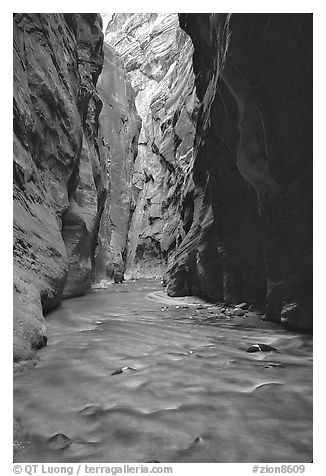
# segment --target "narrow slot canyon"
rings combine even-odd
[[[99,463],[131,462],[144,463],[204,463],[283,462],[310,463],[313,457],[312,427],[313,319],[313,256],[312,245],[313,185],[312,106],[313,14],[137,13],[132,14],[18,13],[13,16],[14,141],[13,198],[14,290],[14,462]]]

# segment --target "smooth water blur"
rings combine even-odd
[[[40,360],[36,367],[17,373],[14,380],[14,402],[15,414],[30,434],[31,442],[16,457],[16,462],[147,462],[152,460],[164,462],[310,462],[312,458],[312,339],[271,326],[245,327],[232,320],[216,320],[210,310],[183,309],[170,306],[164,310],[160,302],[147,298],[148,292],[159,289],[155,283],[140,282],[119,285],[64,302],[58,309],[47,316],[48,345],[38,353]],[[61,432],[73,440],[71,446],[60,450],[48,449],[47,438]],[[247,346],[256,342],[271,344],[279,349],[278,353],[246,353]],[[114,370],[127,366],[132,368],[111,376]]]

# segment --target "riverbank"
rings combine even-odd
[[[190,309],[199,311],[206,311],[207,316],[211,319],[216,319],[217,322],[222,320],[232,320],[233,325],[237,326],[273,329],[282,329],[281,324],[272,323],[263,319],[264,316],[263,311],[243,303],[238,305],[234,305],[228,306],[223,303],[215,304],[210,303],[196,296],[171,297],[166,294],[165,290],[159,290],[148,294],[146,299],[155,300],[162,303],[163,307],[179,309],[183,310]]]

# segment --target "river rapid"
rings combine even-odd
[[[289,332],[273,324],[263,323],[255,316],[232,319],[217,313],[216,308],[184,307],[172,300],[163,302],[148,295],[161,289],[155,281],[140,281],[111,286],[107,289],[93,291],[85,296],[64,301],[60,307],[47,316],[48,345],[38,352],[39,361],[35,367],[22,369],[14,375],[14,414],[29,433],[29,438],[15,456],[15,462],[93,462],[104,463],[127,462],[286,462],[297,463],[310,462],[312,458],[312,337]],[[55,449],[48,439],[59,433],[66,435],[72,442],[66,448]],[[255,343],[271,344],[278,352],[246,353],[248,346]]]

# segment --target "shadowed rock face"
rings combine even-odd
[[[101,221],[98,237],[98,245],[96,251],[95,279],[104,278],[110,278],[119,283],[124,277],[126,254],[127,240],[133,204],[133,194],[132,179],[135,159],[137,155],[138,138],[141,125],[141,121],[136,111],[134,99],[135,94],[127,77],[122,62],[111,47],[104,43],[104,62],[102,72],[99,78],[97,89],[103,102],[103,106],[100,115],[100,126],[110,181],[110,192]]]
[[[175,295],[195,293],[231,301],[242,299],[249,301],[263,301],[267,289],[266,317],[279,322],[284,304],[291,303],[291,313],[286,306],[281,318],[292,327],[308,328],[312,325],[312,67],[312,14],[180,14],[180,25],[191,36],[194,47],[194,66],[197,94],[201,104],[198,119],[194,151],[194,181],[196,185],[192,206],[194,210],[189,232],[178,249],[176,259],[168,269],[168,294]]]
[[[101,30],[101,18],[96,15],[77,17],[77,21],[81,18],[77,35],[77,52],[79,63],[79,71],[81,78],[81,88],[79,92],[78,103],[82,118],[83,134],[82,147],[80,152],[78,181],[68,209],[63,218],[63,237],[69,256],[69,270],[64,290],[64,297],[70,297],[83,294],[90,286],[94,264],[94,254],[97,243],[97,238],[100,222],[106,199],[108,186],[107,179],[107,168],[106,159],[102,146],[102,141],[99,135],[99,117],[102,107],[102,101],[94,88],[102,68],[103,60],[103,38]]]
[[[128,252],[126,257],[127,277],[154,276],[163,276],[167,262],[171,257],[177,245],[185,235],[181,218],[184,214],[184,204],[187,200],[193,186],[191,175],[193,156],[192,151],[195,129],[197,101],[194,86],[194,79],[191,60],[193,51],[190,38],[180,29],[177,14],[114,14],[108,23],[104,40],[117,51],[127,72],[127,76],[135,90],[137,111],[143,121],[138,144],[138,155],[135,161],[132,181],[133,213],[131,218],[128,239]]]
[[[102,103],[95,90],[96,81],[101,71],[103,61],[101,19],[97,14],[15,14],[14,19],[14,332],[15,360],[31,358],[34,350],[46,343],[43,314],[58,305],[63,296],[73,296],[84,293],[90,282],[93,258],[99,224],[107,193],[107,178],[106,165],[98,135],[98,118]]]

